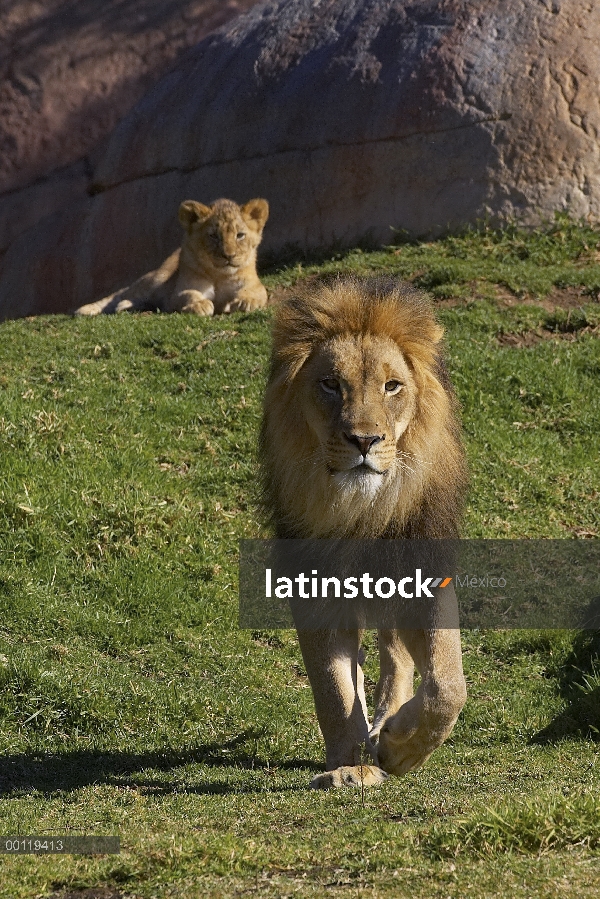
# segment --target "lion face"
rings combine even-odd
[[[359,338],[347,335],[334,338],[318,348],[307,362],[299,376],[299,389],[304,417],[319,446],[321,463],[326,469],[331,486],[343,492],[359,492],[373,497],[385,483],[394,479],[398,465],[404,465],[398,445],[415,413],[417,390],[411,371],[399,347],[389,338],[366,334]]]
[[[349,278],[301,291],[277,308],[274,323],[271,368],[265,397],[261,444],[265,499],[279,536],[314,538],[368,538],[414,536],[445,537],[456,532],[461,508],[455,497],[462,495],[465,480],[463,458],[450,389],[443,383],[445,376],[439,348],[442,332],[425,297],[409,285],[378,280],[364,281]]]
[[[234,201],[222,199],[217,201],[210,207],[195,201],[186,201],[180,205],[179,218],[186,232],[184,244],[203,268],[216,270],[224,275],[231,275],[250,264],[254,263],[256,250],[262,238],[263,229],[268,217],[268,202],[263,199],[254,199],[240,207]]]

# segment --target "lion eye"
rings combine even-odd
[[[244,239],[245,239],[246,235],[245,232],[238,232],[236,236],[237,240],[240,241]]]
[[[320,382],[322,388],[326,393],[331,394],[338,394],[340,391],[340,385],[338,380],[334,378],[323,378]]]
[[[403,386],[403,384],[396,380],[390,380],[385,383],[384,388],[386,393],[390,394],[394,394],[398,393]]]

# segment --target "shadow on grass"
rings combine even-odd
[[[558,673],[558,680],[560,692],[567,705],[548,725],[532,737],[531,743],[546,744],[566,739],[583,739],[600,741],[600,630],[580,632],[575,639],[570,653]]]
[[[273,774],[277,771],[300,769],[320,771],[324,768],[312,760],[292,759],[277,765],[247,751],[243,747],[262,736],[260,732],[248,730],[225,742],[205,744],[188,750],[167,749],[144,752],[78,750],[55,754],[23,753],[3,756],[0,769],[0,796],[35,791],[48,794],[57,791],[69,791],[92,785],[105,784],[115,786],[135,787],[156,795],[180,793],[212,794],[265,792],[265,786],[249,780],[244,783],[235,773],[236,769]],[[195,777],[180,772],[170,780],[153,776],[157,771],[167,772],[190,764],[201,764],[210,768],[231,769],[224,778],[194,783]],[[277,791],[303,789],[303,786],[277,786]]]
[[[406,243],[415,244],[419,242],[418,238],[409,236],[407,232],[391,230],[389,240],[385,245],[375,239],[372,233],[368,231],[350,245],[341,241],[335,241],[323,246],[310,248],[303,248],[299,244],[289,243],[275,251],[263,250],[259,251],[259,273],[264,275],[269,274],[276,274],[282,270],[295,267],[299,264],[305,266],[322,265],[323,263],[340,261],[358,249],[368,253],[380,250],[387,246]]]

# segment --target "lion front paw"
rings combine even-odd
[[[398,776],[419,768],[427,761],[436,748],[444,742],[444,738],[432,741],[428,734],[415,734],[405,740],[401,737],[390,733],[385,727],[380,734],[379,747],[379,756],[383,767],[390,773]]]
[[[359,765],[355,766],[343,766],[316,776],[311,782],[310,787],[314,789],[321,789],[325,790],[343,787],[370,787],[384,782],[388,776],[382,769],[372,765]]]
[[[436,749],[441,746],[450,734],[466,699],[466,693],[463,681],[439,691],[433,697],[419,693],[403,705],[397,713],[389,719],[381,729],[378,741],[378,760],[384,770],[395,775],[401,775],[422,766]]]

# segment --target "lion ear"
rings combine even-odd
[[[199,202],[191,200],[187,200],[181,203],[178,213],[179,220],[184,229],[189,230],[194,223],[206,220],[212,212],[211,208]]]
[[[241,207],[241,213],[246,222],[260,232],[261,232],[268,218],[269,212],[269,204],[265,199],[259,198],[253,198]]]

